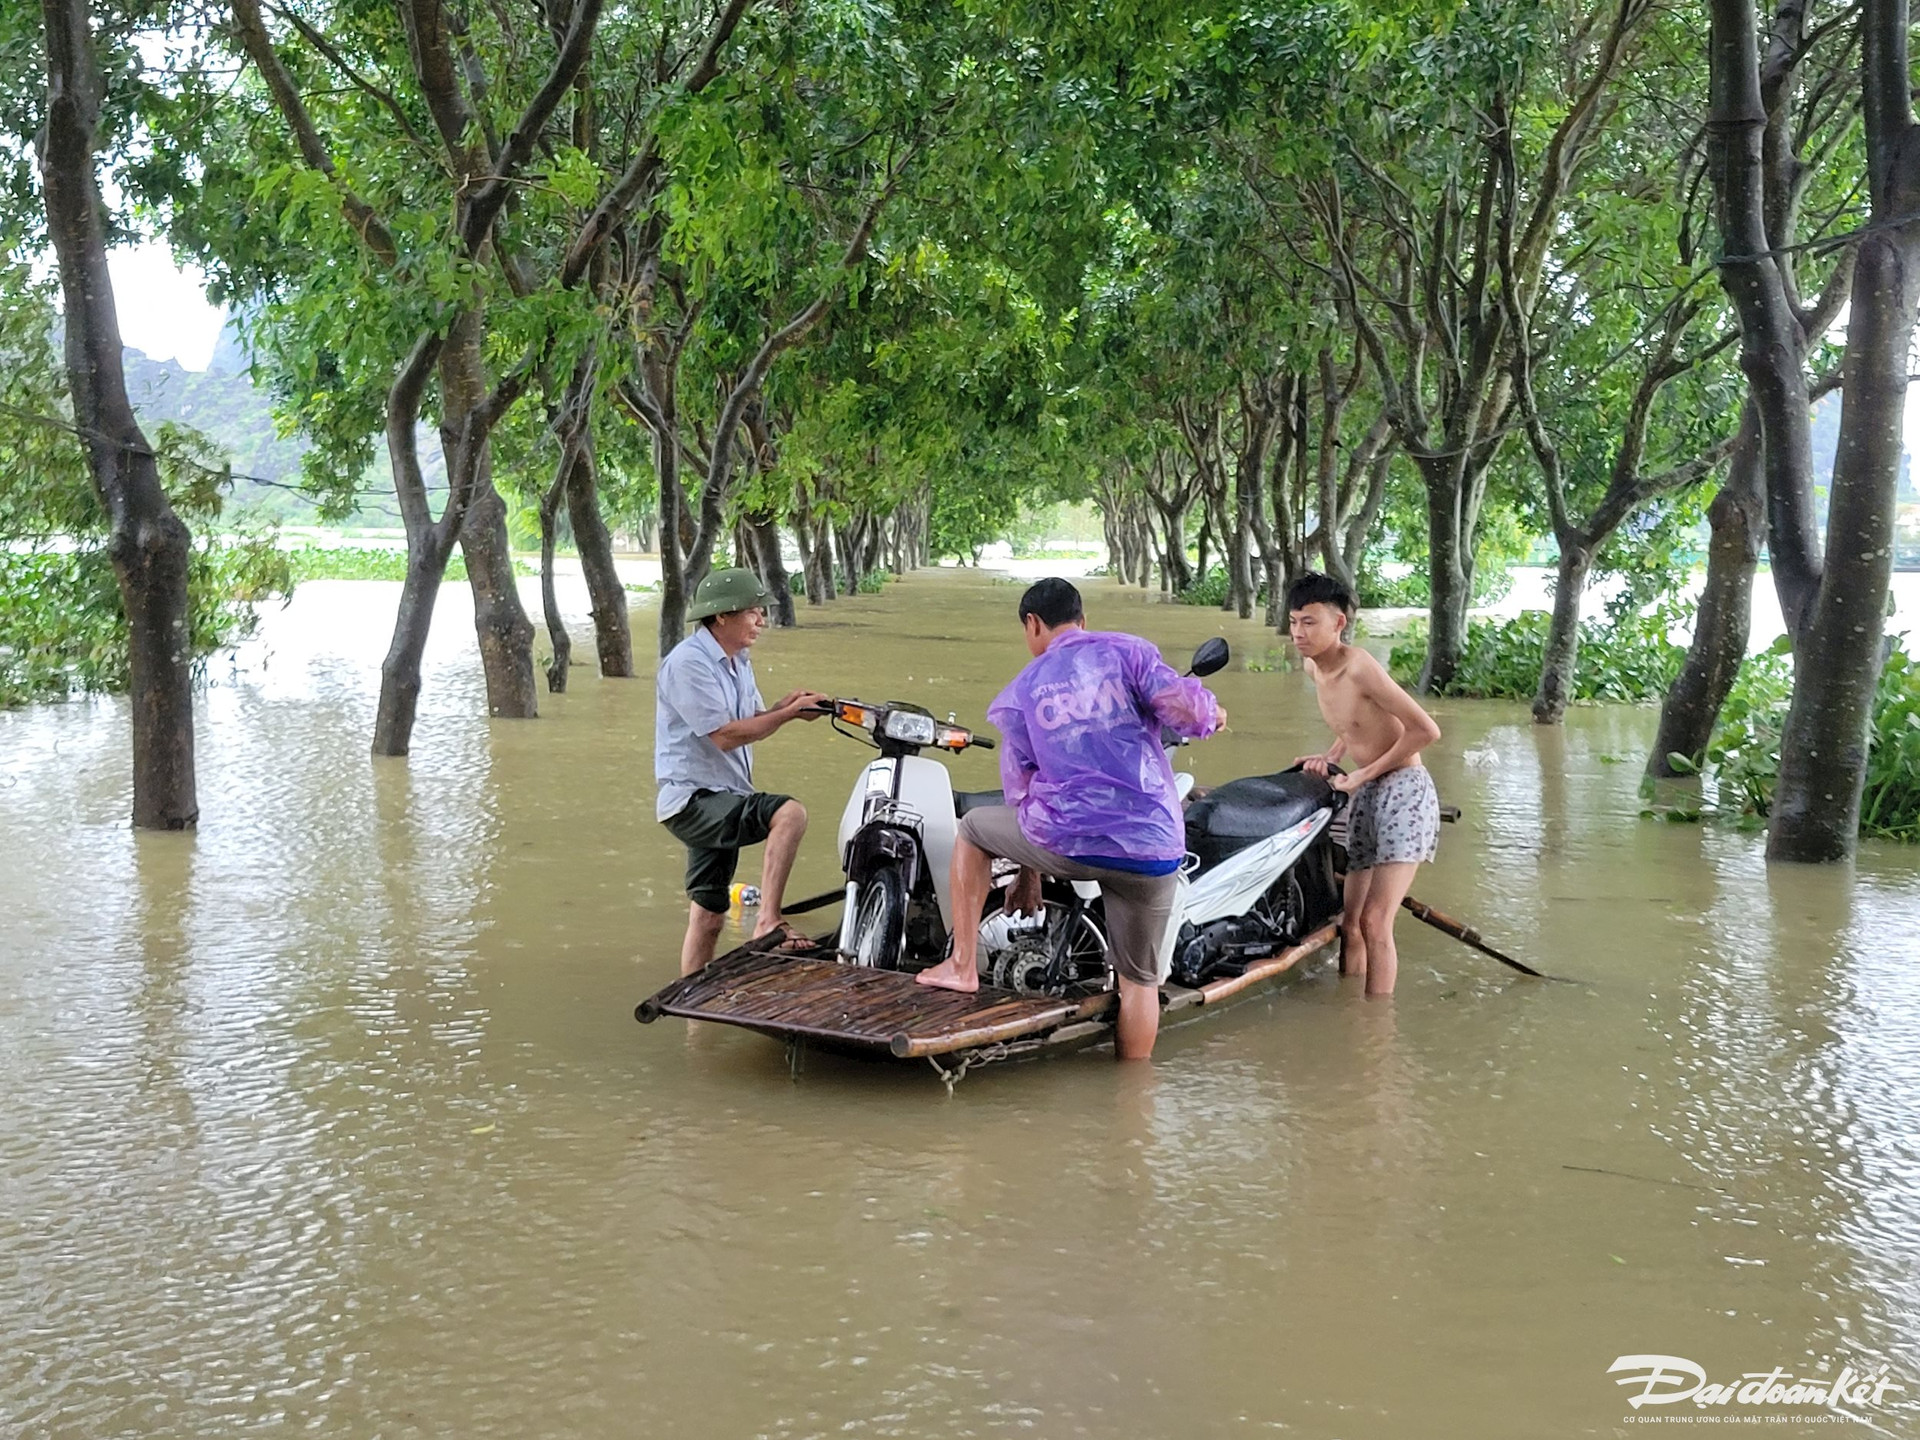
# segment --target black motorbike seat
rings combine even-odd
[[[1000,806],[1006,803],[1003,789],[996,789],[991,791],[971,792],[954,791],[955,811],[956,818],[963,817],[971,811],[991,806]]]
[[[1186,808],[1187,844],[1206,868],[1255,843],[1289,829],[1321,809],[1333,807],[1334,792],[1325,778],[1297,771],[1236,779],[1214,788]]]

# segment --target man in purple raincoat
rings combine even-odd
[[[1122,998],[1116,1047],[1120,1059],[1148,1059],[1158,1029],[1162,947],[1186,850],[1182,811],[1160,735],[1162,725],[1188,738],[1205,738],[1223,727],[1226,713],[1198,680],[1178,676],[1150,642],[1132,635],[1086,631],[1080,593],[1067,581],[1047,578],[1026,590],[1018,609],[1033,660],[993,702],[987,716],[1004,734],[1001,763],[1006,805],[973,810],[962,819],[952,861],[953,949],[948,960],[917,975],[919,983],[962,991],[977,990],[977,927],[964,920],[981,912],[989,891],[993,858],[1011,859],[1028,871],[1101,884],[1110,948]]]

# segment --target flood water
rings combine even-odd
[[[795,1077],[780,1045],[743,1033],[633,1022],[634,1003],[673,976],[684,917],[679,850],[652,819],[650,682],[601,683],[584,667],[537,722],[485,722],[462,586],[446,588],[411,760],[366,756],[394,586],[312,583],[234,661],[216,661],[203,708],[199,834],[130,834],[124,709],[114,702],[0,712],[0,1433],[38,1436],[1473,1437],[1614,1436],[1691,1404],[1632,1412],[1607,1369],[1622,1354],[1688,1356],[1712,1378],[1889,1369],[1900,1390],[1858,1414],[1885,1435],[1920,1430],[1920,852],[1869,844],[1852,870],[1767,870],[1756,837],[1640,820],[1636,786],[1653,712],[1582,708],[1560,730],[1535,729],[1520,705],[1443,702],[1433,767],[1443,797],[1465,808],[1416,892],[1577,986],[1532,983],[1403,917],[1398,997],[1370,1004],[1321,964],[1294,984],[1164,1033],[1152,1067],[1115,1067],[1102,1052],[978,1071],[949,1094],[930,1070],[809,1056]],[[971,720],[1023,658],[1010,583],[952,571],[916,576],[768,635],[755,654],[763,688],[913,699]],[[1236,666],[1215,680],[1233,730],[1184,754],[1204,782],[1275,769],[1326,737],[1279,638],[1211,611],[1166,606],[1087,581],[1094,623],[1149,634],[1173,656],[1224,629]],[[793,893],[832,884],[830,831],[864,752],[816,724],[790,727],[760,749],[760,783],[802,797],[816,823]],[[994,784],[993,756],[955,761],[964,788]],[[1812,1410],[1778,1410],[1770,1434],[1815,1433]]]

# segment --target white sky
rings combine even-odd
[[[110,252],[109,262],[123,342],[157,359],[176,359],[186,370],[205,370],[223,325],[224,311],[209,304],[204,295],[204,277],[196,271],[181,271],[164,243],[148,242]]]

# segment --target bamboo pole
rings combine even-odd
[[[1335,939],[1338,934],[1338,922],[1329,922],[1296,945],[1283,950],[1264,960],[1252,962],[1241,976],[1218,979],[1201,986],[1202,1004],[1214,1004],[1263,981],[1284,973]]]

